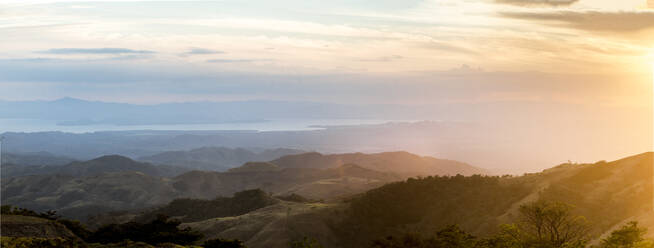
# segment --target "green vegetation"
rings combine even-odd
[[[216,239],[208,240],[203,243],[203,247],[206,248],[246,248],[242,241],[234,239],[235,240],[223,239],[217,238],[219,239]]]
[[[482,239],[470,235],[454,224],[439,231],[432,237],[424,237],[420,234],[414,233],[407,233],[398,236],[390,235],[382,239],[374,240],[370,246],[372,248],[582,248],[589,247],[588,225],[583,217],[572,214],[572,208],[567,204],[540,201],[523,205],[520,210],[522,219],[519,223],[502,225],[502,230],[495,235]],[[637,222],[630,223],[611,233],[611,235],[602,241],[599,248],[654,248],[654,241],[644,239],[647,229],[639,227]]]
[[[63,238],[48,238],[26,237],[8,237],[2,236],[0,239],[0,247],[7,248],[29,248],[33,247],[46,248],[59,248],[64,247],[71,248],[86,247],[86,245],[80,242],[71,239]]]
[[[276,203],[277,201],[265,192],[259,189],[253,189],[235,193],[233,197],[219,197],[212,200],[192,199],[187,198],[174,200],[167,205],[145,214],[139,217],[136,221],[148,221],[155,218],[157,215],[178,216],[181,221],[186,222],[190,222],[220,217],[235,216],[247,213],[257,209],[265,207]]]
[[[498,225],[496,216],[501,215],[511,207],[512,203],[522,198],[529,193],[529,189],[523,185],[502,182],[499,177],[477,176],[466,177],[460,175],[456,176],[431,177],[412,179],[402,182],[388,184],[382,187],[369,191],[360,197],[352,200],[350,208],[345,214],[343,222],[334,224],[333,229],[345,243],[355,247],[365,246],[371,240],[377,237],[395,234],[400,230],[411,228],[419,229],[425,232],[433,232],[452,223],[457,223],[468,230],[475,227],[487,230],[496,230]]]
[[[62,219],[53,211],[41,213],[22,208],[15,208],[6,204],[2,209],[3,219],[13,220],[17,218],[7,218],[13,216],[27,216],[36,220],[44,220],[36,223],[43,223],[53,221],[64,226],[74,234],[73,238],[63,237],[48,238],[44,237],[2,237],[1,247],[19,248],[24,247],[93,247],[101,248],[120,247],[185,247],[199,242],[203,235],[188,228],[179,229],[181,221],[169,219],[166,215],[158,215],[153,221],[146,223],[130,222],[122,224],[111,224],[103,226],[95,231],[91,231],[78,221]],[[214,239],[205,241],[202,247],[211,248],[245,248],[241,240]]]
[[[520,206],[520,218],[517,224],[504,225],[500,234],[500,240],[504,239],[505,243],[516,244],[520,247],[584,247],[589,240],[588,233],[589,224],[583,216],[574,215],[572,212],[573,207],[569,205],[556,202],[538,201]]]
[[[203,235],[188,228],[180,229],[177,227],[182,223],[177,220],[170,220],[167,216],[159,215],[156,219],[149,223],[142,224],[135,222],[130,222],[122,224],[112,224],[104,226],[91,234],[87,241],[93,243],[116,243],[128,239],[134,241],[139,241],[154,245],[161,243],[172,243],[185,245],[193,243],[201,239]]]
[[[485,238],[494,237],[496,242],[506,242],[524,247],[533,247],[534,243],[548,247],[578,247],[590,244],[597,245],[598,238],[627,220],[650,220],[652,205],[652,173],[653,153],[644,153],[616,161],[591,164],[566,164],[538,173],[533,173],[518,177],[459,176],[418,178],[385,185],[354,198],[344,212],[335,215],[329,224],[341,244],[346,247],[368,247],[371,241],[390,236],[394,238],[393,243],[405,238],[408,243],[421,235],[433,234],[454,223],[472,235]],[[651,228],[651,221],[643,221],[645,225]],[[503,235],[501,240],[495,235]]]
[[[303,239],[299,240],[295,240],[291,241],[290,246],[290,248],[323,248],[323,247],[316,239],[312,238],[304,237]]]
[[[249,190],[237,193],[232,197],[220,197],[210,200],[184,198],[145,212],[125,212],[95,223],[96,231],[90,231],[79,222],[62,219],[53,211],[41,213],[9,206],[2,206],[3,221],[25,214],[22,223],[37,226],[47,223],[49,230],[64,230],[70,236],[77,236],[95,247],[109,246],[149,247],[155,245],[203,245],[207,247],[243,247],[242,239],[251,247],[353,247],[396,248],[407,247],[430,248],[434,247],[493,248],[580,248],[585,247],[608,248],[653,248],[654,241],[646,239],[646,227],[652,228],[652,171],[653,153],[647,153],[612,162],[600,162],[593,164],[564,164],[542,172],[516,176],[438,176],[410,179],[385,185],[362,194],[343,197],[343,202],[332,200],[325,204],[311,204],[311,200],[300,195],[328,189],[332,181],[322,179],[322,173],[349,176],[335,178],[335,182],[354,181],[354,175],[378,173],[353,165],[321,170],[313,169],[284,169],[277,173],[279,177],[258,173],[189,173],[184,180],[187,192],[200,192],[193,196],[214,195],[211,188],[231,191],[255,181],[270,182],[268,190],[278,187],[277,191],[287,194],[275,197],[262,190]],[[196,230],[209,237],[236,238],[241,240],[219,239],[204,241]],[[305,187],[301,181],[315,182],[315,188]],[[641,220],[640,227],[636,222],[623,225],[629,220]],[[335,191],[340,196],[353,190]],[[35,186],[50,185],[49,180]],[[296,171],[292,174],[281,175],[289,171]],[[295,239],[304,236],[317,238]],[[67,236],[59,234],[50,237]],[[240,186],[230,188],[235,183]],[[109,225],[105,223],[125,223]]]
[[[302,203],[316,202],[315,201],[294,193],[293,193],[289,195],[275,196],[275,198],[286,201]]]
[[[577,165],[577,170],[562,170],[552,176],[557,176],[567,173],[571,174],[553,182],[538,195],[540,199],[556,202],[564,202],[575,206],[582,215],[592,222],[589,232],[594,235],[599,235],[605,231],[638,213],[652,208],[652,166],[654,157],[651,153],[646,156],[641,155],[625,159],[623,163],[619,161],[607,163],[601,161],[595,164]],[[632,163],[637,159],[641,161],[638,163]]]
[[[4,205],[0,206],[0,214],[3,215],[14,215],[29,216],[42,218],[51,220],[55,220],[61,217],[57,215],[55,211],[50,210],[42,213],[38,213],[32,210],[21,208],[15,207],[11,205]]]
[[[643,237],[647,232],[647,228],[642,228],[638,226],[638,222],[630,222],[619,229],[612,232],[610,236],[602,240],[600,248],[654,248],[654,240],[647,240]]]
[[[419,234],[413,233],[407,233],[399,237],[391,236],[387,236],[386,238],[374,240],[371,246],[373,248],[403,248],[407,247],[422,248],[441,248],[439,247],[448,248],[471,248],[478,247],[478,240],[473,236],[465,232],[455,225],[451,225],[439,231],[438,231],[434,237],[424,237]]]

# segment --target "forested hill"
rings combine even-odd
[[[284,148],[268,149],[260,151],[254,151],[242,148],[214,147],[203,147],[185,151],[169,151],[149,156],[140,157],[138,160],[158,164],[179,166],[201,170],[224,171],[241,165],[247,162],[258,161],[269,161],[286,155],[299,154],[305,152],[301,150]]]
[[[596,240],[602,235],[631,220],[640,221],[642,225],[654,231],[654,220],[652,213],[652,168],[654,153],[649,152],[611,162],[602,161],[592,164],[563,164],[540,173],[528,174],[518,177],[489,177],[481,176],[427,177],[389,184],[372,190],[353,200],[339,223],[333,226],[342,243],[352,247],[360,247],[369,245],[371,240],[389,235],[413,231],[428,234],[452,224],[457,224],[464,230],[479,236],[486,236],[497,232],[499,224],[517,222],[521,205],[540,200],[570,204],[574,213],[585,217],[590,223],[589,236]]]
[[[148,163],[135,161],[129,158],[117,155],[108,155],[85,161],[74,161],[67,164],[58,166],[42,165],[25,166],[23,165],[3,165],[2,172],[2,177],[6,178],[36,175],[65,175],[77,177],[97,176],[106,173],[133,171],[143,173],[147,175],[158,177],[172,177],[188,171],[188,169],[180,167],[164,165],[158,166]]]
[[[384,172],[395,173],[402,176],[433,175],[457,175],[490,174],[486,170],[472,166],[468,164],[451,160],[439,159],[426,156],[421,156],[401,151],[396,152],[389,152],[369,154],[359,153],[333,154],[328,154],[324,155],[316,152],[285,156],[269,162],[284,168],[331,168],[346,164],[356,164],[364,168]]]

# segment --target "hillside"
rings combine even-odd
[[[575,206],[574,213],[589,219],[592,228],[587,231],[595,241],[631,220],[640,221],[643,226],[654,230],[652,215],[652,168],[654,153],[645,153],[611,162],[600,161],[592,164],[563,164],[541,172],[515,176],[431,176],[400,181],[400,177],[393,174],[376,171],[351,163],[324,169],[283,167],[270,163],[251,163],[226,173],[194,171],[172,178],[156,178],[140,173],[107,173],[91,177],[37,176],[13,178],[3,184],[3,203],[22,202],[26,207],[62,206],[61,213],[75,216],[90,210],[142,209],[138,211],[124,212],[93,220],[123,222],[136,219],[144,221],[158,214],[170,215],[185,222],[184,226],[202,232],[206,239],[223,238],[243,240],[250,247],[287,247],[290,241],[309,237],[314,238],[327,247],[367,247],[373,239],[411,231],[429,234],[455,223],[478,238],[498,233],[500,224],[516,223],[520,205],[538,200],[561,201]],[[325,203],[279,200],[294,193],[296,198],[329,199]],[[16,185],[33,185],[23,189]],[[258,190],[241,191],[254,188],[262,188]],[[70,201],[70,197],[82,199]]]
[[[228,172],[237,173],[258,172],[265,172],[278,171],[282,169],[278,166],[274,164],[266,162],[247,162],[241,166],[229,169]]]
[[[3,152],[2,157],[2,166],[9,164],[27,166],[51,166],[64,165],[72,162],[76,160],[68,157],[59,156],[46,152],[39,152],[19,153]]]
[[[271,163],[259,162],[246,163],[227,172],[192,171],[173,177],[164,177],[176,173],[179,168],[153,165],[118,156],[105,156],[92,160],[54,167],[28,167],[37,169],[22,176],[17,175],[2,181],[2,204],[10,204],[39,211],[54,210],[67,217],[85,220],[89,215],[111,211],[146,208],[165,204],[177,198],[213,199],[220,196],[227,197],[244,190],[259,188],[277,195],[297,194],[310,199],[321,200],[333,200],[365,191],[402,178],[394,174],[376,171],[351,164],[324,169],[312,168],[282,168]]]
[[[83,247],[82,241],[65,226],[55,221],[37,217],[17,215],[10,215],[4,214],[0,220],[0,229],[2,232],[0,246],[5,247]]]
[[[167,177],[178,175],[188,170],[183,168],[170,166],[156,166],[148,163],[138,162],[123,156],[113,155],[103,156],[92,160],[81,162],[74,162],[61,168],[57,173],[79,176],[86,176],[95,175],[103,173],[113,172],[134,171],[143,173],[150,176]]]
[[[183,226],[190,227],[205,234],[205,239],[222,238],[234,238],[245,241],[247,247],[256,247],[286,248],[291,241],[310,237],[318,239],[325,247],[338,247],[338,243],[333,239],[334,234],[329,225],[330,220],[333,216],[334,211],[341,211],[344,206],[336,204],[310,203],[299,203],[282,201],[276,204],[237,216],[214,218],[182,224]]]
[[[38,211],[56,210],[60,214],[67,217],[77,219],[85,219],[90,215],[113,210],[140,208],[167,203],[172,199],[182,196],[170,184],[170,179],[150,176],[139,172],[118,172],[114,173],[106,173],[81,178],[67,175],[42,175],[11,178],[2,181],[2,204],[8,204]]]
[[[2,178],[35,175],[42,175],[55,174],[68,175],[76,177],[82,177],[98,175],[103,173],[132,171],[139,172],[152,176],[167,177],[175,176],[187,171],[187,169],[171,166],[156,166],[148,163],[138,162],[123,156],[113,155],[109,155],[86,161],[76,161],[60,166],[25,166],[15,165],[3,166]]]
[[[316,152],[285,156],[270,162],[284,168],[331,168],[346,164],[355,164],[368,169],[383,172],[394,173],[399,175],[408,177],[415,176],[440,175],[458,175],[489,174],[488,171],[460,162],[420,156],[406,152],[389,152],[370,154],[358,153],[336,154],[324,155]]]
[[[233,169],[226,173],[194,171],[175,177],[172,185],[176,190],[186,192],[187,197],[209,199],[218,196],[231,195],[242,190],[258,188],[276,194],[287,194],[296,193],[312,199],[326,199],[341,195],[348,195],[362,192],[392,181],[402,180],[401,178],[392,174],[382,173],[359,167],[347,166],[326,169],[300,168],[270,169],[273,165],[259,163],[255,164],[247,163],[243,166]],[[262,169],[262,165],[267,168]],[[253,166],[258,167],[253,170]]]
[[[458,224],[465,230],[477,235],[484,236],[497,232],[497,224],[514,222],[520,205],[540,199],[567,203],[575,206],[575,213],[586,217],[592,223],[590,233],[595,239],[630,220],[642,221],[644,225],[652,230],[651,212],[652,208],[652,169],[654,153],[650,152],[611,162],[600,162],[593,164],[565,164],[541,172],[518,177],[431,177],[390,184],[370,191],[353,201],[337,229],[343,231],[338,234],[345,245],[357,247],[373,239],[408,228],[426,233],[432,232],[451,224]]]
[[[451,224],[457,224],[464,230],[480,237],[487,237],[498,232],[500,224],[515,223],[519,215],[518,208],[523,204],[538,200],[561,201],[575,206],[574,214],[582,215],[590,221],[591,227],[588,231],[594,244],[611,231],[631,221],[639,221],[641,225],[650,229],[648,237],[654,237],[652,202],[652,169],[654,153],[645,153],[611,162],[601,162],[590,164],[564,164],[539,172],[516,177],[460,176],[427,177],[392,183],[370,190],[344,203],[331,203],[325,204],[289,202],[285,201],[238,216],[213,218],[184,224],[205,233],[206,238],[237,238],[245,241],[248,247],[287,247],[289,241],[309,237],[314,238],[327,247],[368,247],[372,239],[409,232],[416,232],[429,235]]]
[[[237,216],[271,205],[276,204],[280,200],[273,198],[266,193],[258,189],[248,190],[235,193],[232,197],[219,197],[210,200],[200,199],[192,199],[186,198],[176,199],[165,205],[144,213],[135,219],[140,222],[146,222],[156,218],[156,216],[161,214],[173,217],[181,221],[188,222],[196,221],[220,217]]]
[[[345,154],[338,161],[339,155],[322,155],[313,153],[283,157],[276,161],[246,163],[227,172],[192,171],[172,178],[157,177],[134,171],[96,174],[92,176],[78,177],[67,175],[40,175],[10,178],[2,182],[2,204],[11,204],[43,211],[53,209],[65,216],[83,219],[88,215],[116,210],[137,210],[116,215],[102,220],[128,221],[134,218],[144,220],[158,214],[167,214],[184,221],[185,225],[203,232],[206,238],[239,238],[251,247],[286,247],[289,241],[307,236],[315,238],[323,244],[340,247],[366,247],[371,240],[408,231],[432,233],[454,223],[473,235],[484,237],[496,233],[500,224],[517,222],[520,205],[538,200],[559,201],[575,206],[574,213],[589,219],[592,228],[588,230],[595,242],[602,236],[632,220],[640,221],[644,226],[654,230],[652,215],[652,168],[654,153],[649,152],[610,162],[602,161],[590,164],[562,164],[538,173],[532,173],[521,176],[429,176],[402,180],[401,175],[373,170],[370,167],[387,168],[398,157],[407,157],[420,161],[433,159],[403,154]],[[295,203],[281,199],[325,199],[324,203],[302,200]],[[413,161],[413,169],[430,163]],[[86,164],[102,164],[106,157]],[[338,164],[344,161],[355,161],[369,166],[350,163]],[[313,164],[308,157],[318,161]]]
[[[149,156],[141,157],[138,160],[157,164],[172,165],[195,169],[221,171],[236,167],[244,163],[254,161],[269,161],[287,155],[303,153],[301,150],[279,148],[277,149],[269,149],[257,152],[242,148],[212,147],[205,147],[186,151],[169,151]]]

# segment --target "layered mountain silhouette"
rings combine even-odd
[[[56,210],[67,216],[83,219],[87,216],[112,210],[143,208],[167,203],[175,198],[184,198],[213,199],[220,196],[230,196],[240,191],[257,188],[276,195],[288,195],[295,194],[315,200],[325,200],[341,198],[368,190],[390,182],[398,181],[407,177],[442,173],[442,175],[480,173],[484,171],[459,162],[417,156],[403,152],[395,153],[324,155],[314,153],[285,156],[269,162],[249,162],[225,172],[197,171],[184,172],[185,168],[170,166],[158,166],[116,155],[105,156],[82,162],[74,162],[60,166],[32,166],[22,171],[12,171],[2,185],[2,197],[3,203],[28,207],[39,211]],[[292,150],[272,150],[263,152],[258,156],[274,156]],[[201,154],[215,149],[200,149]],[[252,154],[245,151],[240,151],[244,154]]]
[[[65,165],[57,166],[21,166],[15,165],[3,166],[2,171],[2,177],[11,177],[33,175],[59,174],[77,177],[82,177],[98,175],[105,173],[116,172],[126,172],[130,171],[137,172],[156,177],[168,177],[175,176],[187,171],[188,169],[172,166],[156,166],[149,163],[138,162],[123,156],[115,155],[109,155],[86,161],[77,161],[69,163]]]
[[[431,169],[433,159],[402,153],[324,155],[313,153],[288,156],[268,162],[252,162],[226,172],[191,171],[175,177],[157,177],[138,171],[106,172],[90,176],[54,175],[42,175],[15,177],[2,181],[2,204],[12,204],[35,209],[57,209],[64,215],[82,219],[89,214],[106,213],[111,210],[132,209],[137,211],[115,212],[108,218],[97,217],[91,220],[99,223],[137,221],[146,221],[159,213],[170,215],[184,222],[183,227],[190,227],[203,233],[206,239],[221,238],[234,238],[243,240],[248,247],[287,247],[290,241],[314,236],[322,245],[342,247],[360,247],[367,244],[373,239],[407,230],[434,231],[455,223],[468,232],[481,237],[497,232],[499,223],[515,223],[521,205],[539,200],[563,202],[575,206],[575,214],[583,215],[593,224],[589,232],[594,242],[629,221],[638,220],[642,226],[654,229],[653,198],[653,175],[654,153],[649,152],[611,162],[602,161],[588,164],[562,164],[538,173],[504,177],[473,175],[430,176],[406,179],[392,172],[372,170],[371,168],[393,168],[385,163],[393,162],[392,155],[413,159],[415,164],[399,172],[412,171],[425,167]],[[111,161],[128,164],[137,163],[122,157],[109,156],[82,163],[91,167]],[[326,202],[309,201],[303,196],[325,197]]]
[[[611,162],[601,162],[585,164],[563,164],[541,172],[509,177],[456,176],[450,177],[428,177],[384,185],[352,198],[347,203],[308,203],[283,201],[238,216],[210,218],[205,220],[192,221],[184,225],[204,233],[206,239],[221,237],[237,238],[244,241],[248,247],[286,247],[291,240],[300,240],[304,237],[314,237],[322,244],[329,247],[365,247],[373,239],[412,230],[428,233],[456,223],[467,231],[482,237],[495,233],[501,223],[515,223],[520,205],[538,200],[558,201],[572,205],[576,214],[584,216],[591,224],[590,234],[592,243],[630,221],[639,221],[641,226],[654,230],[654,213],[652,209],[654,153],[649,152]],[[650,231],[648,237],[654,237],[654,233]]]
[[[46,152],[41,151],[41,152],[15,153],[2,152],[2,165],[24,165],[31,166],[38,165],[49,166],[64,165],[75,161],[75,159],[63,156],[56,155]]]
[[[427,157],[420,156],[406,152],[389,152],[370,154],[358,153],[336,154],[325,155],[314,152],[295,155],[285,156],[270,162],[284,168],[330,168],[345,164],[355,164],[365,168],[377,171],[394,173],[404,176],[431,175],[458,175],[489,174],[488,171],[460,162],[451,160],[438,159],[426,156]]]
[[[273,149],[268,149],[258,152],[242,148],[212,147],[205,147],[186,151],[171,151],[138,158],[138,160],[157,164],[170,165],[196,169],[222,171],[236,167],[250,161],[267,161],[288,155],[304,153],[302,150],[281,148]]]

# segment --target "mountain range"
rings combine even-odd
[[[64,165],[69,163],[75,161],[75,159],[68,157],[55,155],[48,152],[41,151],[39,152],[15,153],[11,153],[3,152],[1,159],[2,159],[1,164],[5,165],[9,164],[20,165],[25,165],[30,166],[34,165],[43,166]]]
[[[432,233],[449,225],[456,224],[466,231],[482,238],[497,233],[500,224],[517,222],[521,205],[540,200],[562,202],[573,206],[574,213],[585,217],[591,225],[589,232],[592,245],[611,232],[631,221],[639,221],[640,225],[649,229],[648,237],[654,237],[653,175],[654,153],[650,152],[614,161],[583,164],[567,163],[536,173],[531,173],[520,176],[488,177],[477,176],[427,177],[388,184],[368,191],[340,203],[303,203],[283,201],[239,216],[211,218],[206,220],[189,222],[184,225],[203,232],[207,239],[221,237],[237,238],[244,241],[248,247],[286,247],[291,240],[300,240],[304,237],[312,237],[325,247],[367,247],[371,240],[406,232]]]
[[[165,165],[154,165],[144,162],[138,162],[128,158],[116,155],[109,155],[86,161],[74,161],[64,165],[55,166],[49,165],[25,165],[9,164],[3,165],[2,172],[2,178],[8,178],[21,176],[38,175],[52,175],[56,174],[77,177],[84,177],[97,176],[106,173],[129,171],[137,172],[156,177],[170,177],[178,175],[189,170],[187,168]]]
[[[247,162],[256,161],[267,161],[288,155],[304,153],[305,151],[294,149],[276,148],[278,149],[265,149],[261,151],[253,151],[248,149],[240,148],[214,147],[204,147],[185,151],[170,151],[148,156],[141,157],[136,160],[150,162],[155,164],[172,165],[188,168],[203,170],[209,170],[222,171],[239,166]]]
[[[423,157],[403,152],[394,153],[323,155],[316,153],[284,156],[269,162],[250,162],[226,172],[196,171],[183,172],[187,169],[181,167],[154,165],[115,155],[102,157],[87,161],[58,166],[15,166],[19,168],[31,168],[24,171],[14,170],[7,170],[8,178],[2,181],[2,199],[3,203],[27,207],[40,211],[57,210],[63,215],[80,219],[84,219],[90,215],[115,210],[143,208],[164,204],[176,198],[185,197],[204,199],[212,199],[219,196],[228,196],[244,190],[258,188],[276,195],[296,194],[312,199],[335,199],[366,191],[390,182],[402,180],[408,176],[416,176],[440,173],[444,175],[485,173],[485,171],[459,162]],[[277,154],[278,152],[271,151],[260,154]]]
[[[582,163],[564,163],[537,173],[529,173],[519,176],[456,175],[455,171],[443,174],[407,178],[396,174],[410,172],[438,165],[438,159],[422,157],[402,152],[376,154],[341,154],[325,155],[313,153],[286,156],[267,162],[249,162],[225,172],[191,171],[175,177],[157,177],[134,171],[107,172],[90,176],[42,175],[15,177],[2,181],[2,202],[23,207],[60,210],[63,215],[102,224],[149,220],[158,214],[167,214],[183,222],[182,226],[204,233],[204,240],[219,238],[243,240],[248,247],[287,247],[291,241],[310,237],[326,247],[365,247],[374,239],[418,230],[422,233],[431,233],[453,224],[478,237],[486,237],[498,232],[500,225],[518,221],[521,205],[537,201],[551,201],[569,204],[576,215],[583,216],[591,224],[588,230],[592,244],[630,221],[639,221],[641,226],[654,230],[654,167],[654,151],[610,162]],[[128,164],[140,164],[116,155],[98,159]],[[472,169],[453,161],[442,161],[449,169],[461,167],[462,174]],[[89,160],[87,167],[101,163]],[[405,169],[398,161],[407,160]],[[395,172],[373,170],[391,169]],[[96,215],[87,220],[87,215]]]

